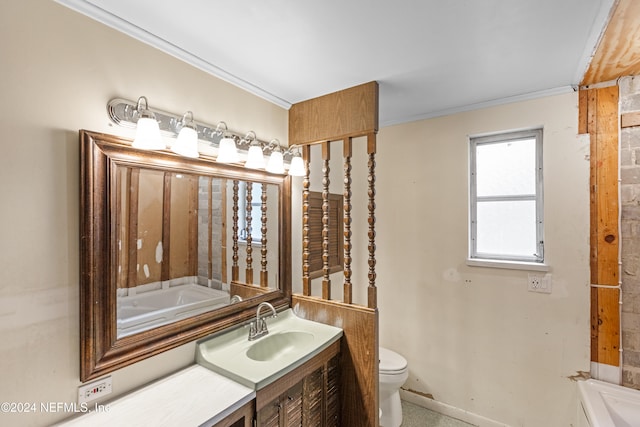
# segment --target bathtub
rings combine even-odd
[[[230,298],[228,292],[218,290],[195,284],[185,284],[168,288],[149,291],[129,296],[118,296],[117,301],[117,337],[119,338],[198,314],[229,304]]]
[[[596,380],[578,381],[579,399],[578,416],[579,420],[578,427],[640,427],[640,391]]]

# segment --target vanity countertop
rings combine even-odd
[[[252,389],[259,390],[302,365],[341,338],[344,331],[340,328],[304,319],[296,315],[291,308],[279,313],[275,319],[269,319],[268,328],[269,334],[253,341],[248,340],[248,329],[240,327],[198,341],[196,348],[196,363],[230,378]]]
[[[152,425],[157,426],[211,426],[224,419],[234,411],[255,398],[255,391],[208,369],[198,365],[193,365],[108,403],[103,404],[102,412],[92,411],[81,416],[64,421],[57,426],[84,426],[99,427]],[[96,406],[90,401],[87,406],[92,409]]]

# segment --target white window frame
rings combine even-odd
[[[507,132],[478,136],[470,136],[469,141],[469,152],[470,156],[469,167],[469,251],[467,264],[473,266],[495,267],[536,270],[549,270],[545,263],[544,248],[544,220],[543,215],[544,211],[543,194],[543,131],[541,127],[533,129]],[[477,197],[476,172],[476,147],[480,145],[513,142],[535,138],[535,149],[536,177],[535,194],[482,197]],[[511,254],[487,253],[478,253],[477,248],[477,207],[479,201],[516,201],[519,200],[535,200],[536,232],[536,253],[529,256],[519,256]]]
[[[266,184],[258,182],[252,182],[252,212],[252,222],[251,226],[252,246],[261,246],[262,242],[261,220],[262,210],[262,201],[258,195],[261,195],[262,188],[261,186]],[[239,211],[239,241],[246,244],[247,238],[246,204],[247,181],[240,181],[239,186],[239,199],[238,203]],[[253,227],[253,225],[261,225],[258,227]]]

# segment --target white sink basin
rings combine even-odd
[[[256,361],[271,361],[290,353],[297,352],[299,348],[305,347],[314,340],[314,335],[308,332],[292,331],[271,334],[256,342],[250,346],[246,353],[247,357]]]
[[[266,322],[270,333],[254,341],[248,341],[248,328],[241,327],[198,341],[196,348],[196,362],[201,365],[230,378],[248,387],[257,390],[269,384],[312,358],[328,347],[342,336],[342,329],[335,327],[299,318],[289,309],[278,314],[277,318],[267,318]]]

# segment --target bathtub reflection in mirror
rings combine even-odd
[[[127,166],[116,166],[116,215],[115,219],[117,240],[116,272],[117,290],[117,339],[226,306],[234,295],[241,300],[247,297],[247,288],[235,283],[254,284],[254,277],[246,265],[256,263],[254,251],[259,254],[260,278],[258,294],[273,290],[277,283],[278,189],[277,185]]]

